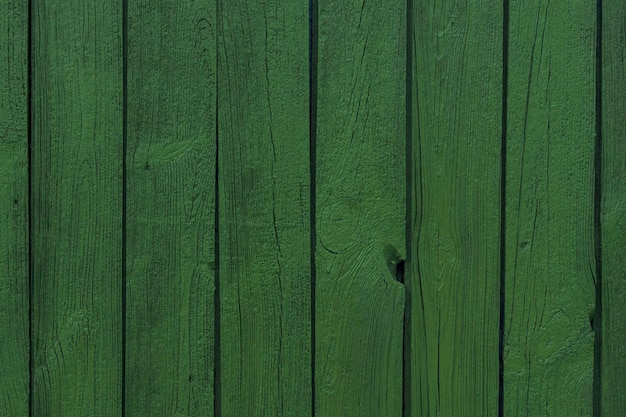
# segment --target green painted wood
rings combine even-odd
[[[265,2],[235,0],[220,3],[218,18],[218,92],[219,272],[221,356],[221,417],[252,416],[311,416],[311,410],[310,237],[309,98],[308,1],[272,0]]]
[[[626,244],[626,140],[626,28],[626,3],[620,2],[604,1],[602,13],[602,148],[601,222],[602,244],[602,270],[601,365],[600,375],[601,381],[601,408],[603,417],[620,417],[626,414],[626,262],[624,255]]]
[[[595,40],[596,6],[594,2],[556,2],[511,0],[510,5],[507,161],[506,192],[506,291],[504,365],[504,416],[592,415],[594,343],[594,334],[590,322],[594,316],[595,294],[594,220]]]
[[[127,195],[127,255],[126,416],[214,416],[214,301],[215,279],[216,49],[215,29],[216,7],[214,2],[183,2],[171,0],[128,2]]]
[[[397,417],[402,415],[403,323],[405,294],[403,285],[396,280],[406,255],[405,138],[406,32],[406,2],[397,0],[378,2],[319,0],[317,14],[317,55],[316,204],[315,385],[316,417],[384,416]]]
[[[28,257],[28,133],[27,116],[28,72],[28,3],[20,0],[0,0],[0,284],[0,409],[0,415],[20,417],[28,416],[29,386],[29,280]]]
[[[122,377],[122,280],[122,157],[123,153],[122,104],[122,2],[108,0],[97,2],[42,0],[33,2],[32,29],[32,222],[33,280],[32,284],[33,382],[32,416],[119,416],[121,411]]]
[[[412,175],[414,182],[411,188],[411,255],[409,259],[410,327],[410,416],[498,416],[498,375],[500,260],[500,198],[502,113],[502,9],[485,2],[447,2],[443,4],[415,1],[413,13],[412,103]]]

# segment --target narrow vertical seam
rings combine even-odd
[[[595,109],[596,113],[595,124],[594,169],[594,249],[596,273],[595,316],[593,317],[594,345],[593,399],[593,416],[598,417],[602,416],[602,318],[603,314],[602,301],[602,228],[601,219],[602,197],[602,155],[603,151],[602,128],[602,0],[596,0],[596,52]]]
[[[216,116],[215,120],[216,124],[215,133],[216,133],[215,160],[215,182],[214,233],[215,262],[214,289],[214,386],[214,416],[219,417],[221,414],[221,325],[221,316],[220,277],[220,260],[219,237],[219,170],[218,166],[219,162],[219,147],[217,119],[217,97],[216,99]],[[217,95],[217,87],[216,89],[216,97]]]
[[[317,83],[318,45],[317,41],[318,31],[318,5],[317,0],[309,0],[309,137],[309,143],[310,193],[310,262],[311,272],[310,295],[311,335],[311,416],[315,417],[316,395],[316,374],[315,370],[316,362],[316,285],[316,228],[316,154],[317,132]]]
[[[215,20],[216,25],[215,38],[215,144],[215,172],[214,185],[215,195],[214,218],[214,249],[215,255],[214,294],[214,385],[214,416],[217,417],[221,416],[222,405],[221,390],[221,320],[220,275],[219,223],[220,221],[219,212],[219,105],[219,32],[220,13],[219,0],[215,0]]]
[[[505,341],[506,275],[506,210],[507,140],[508,86],[508,64],[509,60],[508,56],[509,40],[509,0],[503,0],[502,55],[502,105],[501,124],[502,128],[501,145],[500,212],[500,270],[499,329],[499,346],[498,350],[499,364],[499,373],[498,378],[499,382],[498,395],[498,417],[504,417],[504,403],[505,399],[504,390],[504,347]]]
[[[406,65],[405,69],[406,84],[405,88],[406,118],[406,137],[405,150],[406,154],[405,165],[406,172],[405,179],[405,211],[405,229],[406,265],[404,281],[405,297],[405,303],[403,331],[402,400],[402,417],[411,417],[411,411],[411,308],[412,266],[414,256],[411,239],[412,235],[412,209],[413,163],[412,158],[413,154],[412,137],[413,128],[412,123],[412,67],[413,47],[412,43],[413,25],[413,0],[407,0],[406,5]]]
[[[27,146],[28,206],[28,229],[27,233],[28,243],[28,304],[29,340],[29,363],[28,367],[29,377],[28,409],[29,416],[33,417],[33,401],[34,373],[33,358],[34,354],[33,343],[33,288],[34,272],[33,263],[34,259],[33,252],[33,167],[33,154],[32,103],[33,67],[32,63],[33,41],[33,35],[32,0],[29,0],[27,7],[27,116]]]
[[[128,0],[123,0],[122,21],[122,59],[123,109],[123,133],[122,156],[122,260],[122,290],[122,335],[121,368],[121,397],[122,417],[126,416],[126,359],[127,337],[127,178],[127,143],[128,101]]]

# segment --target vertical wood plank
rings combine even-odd
[[[215,265],[216,63],[215,2],[198,2],[166,0],[128,2],[127,195],[127,276],[126,416],[212,416],[214,408],[214,311]]]
[[[33,367],[33,415],[94,416],[120,416],[122,388],[121,345],[122,199],[122,2],[108,0],[97,2],[43,0],[33,2],[32,107],[32,247],[34,260],[32,289]]]
[[[396,0],[380,3],[357,0],[344,1],[318,0],[316,172],[316,213],[315,400],[316,417],[343,416],[377,416],[398,417],[402,415],[403,324],[405,295],[403,285],[399,283],[406,254],[405,138],[406,94],[406,1]]]
[[[309,153],[308,1],[270,0],[263,2],[233,0],[220,3],[218,18],[218,104],[219,272],[221,356],[221,415],[225,417],[252,416],[311,416],[310,236]]]
[[[601,360],[601,408],[603,417],[619,417],[626,414],[626,262],[624,255],[626,244],[626,88],[626,2],[604,1],[602,13],[602,121],[601,226],[602,275]]]
[[[569,415],[592,416],[594,340],[592,325],[595,303],[594,208],[595,54],[595,2],[528,1],[510,0],[507,165],[506,190],[506,294],[504,362],[505,416]]]
[[[412,174],[415,182],[411,189],[412,210],[410,270],[408,284],[411,297],[411,359],[410,416],[498,416],[498,375],[500,263],[502,96],[502,9],[486,2],[433,2],[415,1],[413,12],[414,37],[412,67]]]
[[[28,72],[27,56],[28,42],[28,3],[20,0],[0,0],[0,284],[0,376],[0,415],[22,417],[28,415],[29,399],[29,281],[28,258],[28,135],[27,116]]]

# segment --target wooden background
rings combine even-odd
[[[122,416],[307,417],[624,417],[626,411],[626,2],[606,0],[506,0],[502,1],[358,0],[157,0],[0,0],[0,415],[10,417]]]

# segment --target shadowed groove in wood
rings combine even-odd
[[[413,0],[406,0],[406,49],[405,76],[406,80],[405,89],[405,120],[405,138],[405,196],[406,200],[405,211],[405,234],[406,260],[404,268],[405,278],[403,282],[405,293],[404,318],[403,322],[402,373],[402,417],[412,417],[411,404],[411,392],[412,358],[411,344],[412,336],[412,322],[411,317],[412,307],[411,286],[412,280],[410,275],[415,255],[413,250],[412,235],[413,213],[412,204],[414,180],[413,171],[413,127],[412,106],[413,78],[412,64],[413,60],[414,36],[413,14],[414,10]]]
[[[214,205],[215,221],[214,237],[215,259],[214,324],[214,355],[213,359],[214,369],[214,417],[222,417],[222,374],[221,333],[221,297],[220,284],[221,280],[220,271],[220,223],[218,219],[220,218],[219,177],[220,162],[219,164],[220,150],[219,119],[219,82],[216,82],[215,89],[215,169],[214,173],[215,181],[215,201]],[[220,61],[218,52],[219,48],[219,39],[216,32],[214,47],[216,52],[215,57],[215,79],[219,80]],[[218,28],[220,24],[221,2],[217,0],[215,2],[215,27]]]
[[[123,122],[122,155],[122,242],[122,274],[121,278],[122,292],[122,303],[121,367],[121,411],[122,417],[126,417],[126,371],[127,333],[127,182],[128,174],[127,161],[128,135],[128,0],[122,0],[123,4],[122,19],[122,90]]]
[[[602,410],[602,326],[603,304],[602,267],[602,140],[602,43],[603,30],[602,19],[603,14],[602,5],[602,0],[596,0],[596,32],[595,93],[595,124],[594,171],[594,203],[593,214],[595,269],[595,309],[590,318],[590,324],[594,334],[594,361],[593,384],[593,417],[603,417]]]
[[[222,400],[221,379],[222,369],[221,362],[222,358],[221,353],[221,320],[220,263],[220,225],[218,220],[215,223],[214,244],[215,250],[215,266],[214,333],[215,337],[214,348],[214,417],[222,417]],[[220,219],[219,202],[219,171],[220,167],[219,163],[220,147],[219,124],[219,83],[216,82],[215,91],[215,170],[214,174],[215,178],[215,202],[214,207],[215,219]],[[220,21],[220,1],[216,0],[216,27],[219,27]],[[219,54],[216,54],[216,59],[215,77],[219,80]],[[215,35],[215,51],[218,51],[219,43],[218,37]]]
[[[601,28],[599,51],[601,61],[597,65],[601,71],[596,87],[601,87],[600,103],[601,107],[601,143],[596,148],[596,158],[600,158],[600,184],[601,189],[600,228],[598,239],[601,251],[601,291],[600,330],[601,348],[599,366],[599,392],[602,417],[622,417],[626,408],[626,266],[626,258],[623,253],[626,246],[626,164],[626,110],[626,2],[612,1],[601,1],[602,16],[598,23]]]
[[[509,17],[510,9],[509,0],[502,0],[503,9],[502,42],[502,107],[501,124],[502,130],[501,145],[500,202],[500,244],[499,283],[500,287],[499,292],[499,328],[498,363],[499,368],[498,375],[498,417],[505,417],[504,410],[504,361],[505,327],[506,290],[506,193],[507,131],[508,109],[508,74],[509,34]]]
[[[27,108],[28,160],[28,304],[28,333],[29,352],[28,365],[28,415],[33,417],[33,387],[34,376],[33,356],[34,358],[33,345],[32,307],[33,299],[33,273],[34,255],[32,241],[33,243],[33,213],[32,200],[33,196],[32,175],[33,165],[32,150],[33,144],[32,121],[32,84],[33,80],[32,61],[32,33],[33,29],[32,14],[32,0],[28,0],[27,17],[27,29],[28,33],[27,48],[27,73],[28,81],[27,86],[28,90],[27,95],[28,99]]]
[[[316,339],[316,322],[315,318],[316,300],[316,263],[315,259],[317,237],[316,228],[316,176],[317,118],[317,81],[318,59],[318,0],[309,0],[309,160],[310,192],[309,196],[311,209],[309,213],[310,219],[309,231],[310,235],[310,255],[311,279],[310,286],[311,350],[310,372],[311,376],[311,417],[316,417],[316,399],[315,395],[316,389],[315,381]]]

